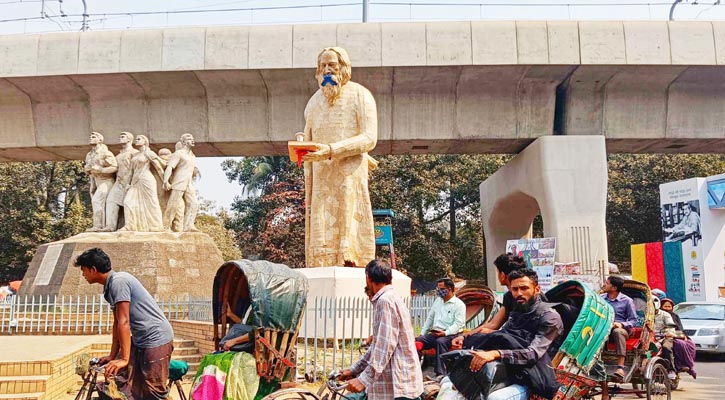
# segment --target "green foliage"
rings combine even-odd
[[[233,232],[225,227],[224,214],[219,215],[199,214],[198,213],[195,224],[198,229],[212,238],[222,254],[224,261],[237,260],[241,259],[242,255]]]
[[[370,183],[373,208],[391,208],[397,213],[394,222],[395,249],[399,267],[418,277],[432,279],[452,273],[472,277],[484,276],[482,236],[478,205],[479,201],[478,184],[507,161],[509,156],[487,156],[420,155],[416,156],[380,156],[378,169],[373,172]],[[245,187],[248,194],[254,188],[259,194],[237,198],[232,207],[234,215],[226,225],[235,231],[244,254],[297,267],[304,266],[304,184],[302,172],[285,157],[244,158],[237,162],[230,160],[224,162],[223,167],[230,181],[237,181]]]
[[[81,232],[91,224],[90,200],[88,190],[88,179],[84,172],[80,161],[67,162],[7,163],[0,163],[0,281],[22,278],[29,262],[33,257],[36,247],[41,244],[65,238]]]
[[[609,192],[607,210],[607,225],[610,257],[614,262],[629,261],[631,244],[662,241],[660,213],[659,184],[695,177],[704,177],[722,173],[725,169],[725,155],[665,154],[615,154],[609,156]]]
[[[511,157],[506,155],[406,155],[380,157],[378,169],[373,172],[370,183],[371,198],[374,208],[391,208],[397,213],[394,222],[394,240],[399,268],[407,270],[411,276],[430,280],[448,275],[456,275],[468,278],[479,278],[485,276],[478,185],[506,163]]]
[[[248,258],[256,258],[285,264],[293,268],[304,267],[304,183],[302,171],[285,157],[254,157],[244,158],[239,161],[227,160],[221,165],[230,181],[237,181],[244,186],[246,196],[237,197],[231,207],[233,214],[225,223],[226,227],[234,231],[243,254]]]

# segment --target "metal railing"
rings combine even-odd
[[[360,344],[372,333],[373,307],[366,297],[350,297],[340,298],[317,297],[308,299],[308,307],[301,322],[297,348],[298,371],[307,374],[315,381],[335,369],[347,367],[361,356]],[[113,310],[100,294],[79,296],[13,296],[0,303],[0,335],[17,334],[110,334],[113,324]],[[195,298],[165,297],[156,300],[168,319],[212,322],[212,302],[210,298]],[[436,297],[419,295],[404,300],[409,309],[413,330],[418,334]],[[465,326],[470,329],[478,325],[487,317],[480,314]]]
[[[32,296],[10,296],[0,303],[0,334],[35,334],[40,333],[63,334],[107,334],[111,332],[113,321],[113,314],[111,306],[106,302],[103,295]],[[198,321],[212,321],[211,299],[183,298],[175,296],[157,299],[159,305],[168,319],[190,319]]]
[[[363,354],[361,347],[362,341],[372,334],[373,307],[366,297],[348,297],[335,299],[323,297],[309,299],[308,308],[301,322],[297,351],[298,371],[314,381],[325,376],[334,369],[347,368]],[[419,334],[436,297],[419,295],[404,300],[409,309],[414,334]],[[481,324],[487,316],[481,313],[466,324],[466,328],[471,329]]]

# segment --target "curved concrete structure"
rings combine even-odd
[[[59,33],[0,36],[0,161],[81,159],[85,152],[85,138],[91,130],[113,135],[124,130],[148,135],[155,147],[172,145],[181,133],[192,132],[198,140],[197,154],[203,156],[286,154],[286,141],[302,128],[304,104],[317,87],[312,74],[318,52],[327,45],[348,48],[355,68],[354,79],[369,88],[378,102],[379,136],[376,153],[489,153],[518,152],[538,137],[556,134],[606,136],[610,152],[721,152],[725,143],[722,115],[725,105],[725,22],[700,22],[468,21],[440,22],[250,26]]]
[[[557,237],[556,261],[564,262],[581,261],[584,271],[598,271],[599,262],[608,262],[607,239],[605,221],[607,185],[607,164],[604,136],[547,136],[536,140],[507,164],[480,184],[480,199],[484,235],[486,239],[487,271],[488,282],[499,286],[495,268],[492,264],[493,259],[504,251],[507,240],[525,237],[529,234],[533,219],[540,211],[544,226],[544,237]]]

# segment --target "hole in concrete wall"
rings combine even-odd
[[[678,149],[686,147],[686,145],[684,144],[672,144],[665,147],[667,149]]]
[[[429,148],[430,147],[426,145],[424,146],[412,146],[412,150],[428,150]]]

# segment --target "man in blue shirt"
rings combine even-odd
[[[444,366],[439,356],[448,351],[453,338],[452,335],[456,335],[464,328],[466,313],[466,306],[460,299],[455,296],[455,283],[449,278],[442,278],[437,281],[437,291],[438,297],[434,303],[421,330],[422,335],[416,338],[416,342],[422,343],[422,349],[436,348],[436,352],[435,375],[441,375],[445,374]]]
[[[621,292],[624,285],[624,281],[621,277],[613,276],[609,276],[602,289],[604,293],[600,296],[611,305],[615,313],[614,323],[610,336],[610,340],[616,344],[616,350],[618,362],[618,368],[614,375],[622,381],[625,376],[624,363],[626,355],[626,342],[629,336],[629,330],[637,325],[637,316],[633,299]]]

